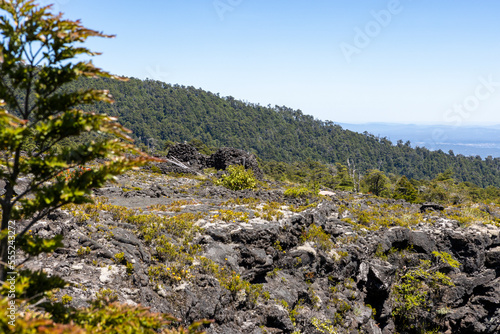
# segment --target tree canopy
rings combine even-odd
[[[120,117],[122,124],[133,131],[133,137],[147,148],[151,137],[155,140],[157,148],[163,148],[170,142],[182,142],[197,139],[209,146],[218,147],[228,146],[246,150],[257,154],[262,160],[292,163],[311,160],[334,165],[338,163],[346,165],[347,161],[356,166],[356,171],[362,175],[373,169],[377,169],[388,174],[406,175],[408,179],[433,179],[440,173],[452,170],[455,179],[461,182],[468,181],[483,187],[491,185],[500,186],[500,158],[482,159],[478,156],[451,155],[439,150],[432,151],[422,147],[412,148],[409,143],[393,143],[386,138],[378,137],[368,133],[361,134],[344,129],[333,122],[317,120],[301,111],[283,106],[266,106],[240,101],[232,97],[223,97],[198,88],[167,84],[160,81],[132,79],[126,82],[101,78],[96,80],[83,79],[72,84],[76,87],[81,88],[109,89],[116,102],[112,105],[100,103],[96,106],[98,112]]]

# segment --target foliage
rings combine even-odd
[[[125,256],[124,252],[121,252],[114,255],[114,261],[118,264],[123,263],[125,260]]]
[[[247,300],[254,304],[256,303],[262,292],[262,284],[252,284],[246,280],[240,277],[240,275],[235,272],[231,272],[226,268],[215,263],[205,257],[199,257],[199,261],[201,262],[201,273],[207,273],[213,275],[218,280],[220,284],[234,295],[244,292]]]
[[[293,187],[285,190],[284,195],[285,197],[296,198],[307,198],[317,196],[318,192],[319,191],[312,190],[305,187]]]
[[[369,170],[367,174],[363,178],[361,182],[362,190],[364,192],[372,193],[377,196],[387,197],[390,193],[390,180],[382,171],[376,170]]]
[[[396,184],[393,196],[396,199],[403,199],[408,202],[412,203],[416,201],[418,193],[414,186],[411,184],[405,176],[402,176]]]
[[[261,209],[254,212],[255,216],[258,217],[265,219],[265,220],[272,221],[281,219],[284,215],[282,211],[281,211],[283,204],[284,203],[266,201],[262,206]]]
[[[238,100],[230,96],[225,97],[190,86],[173,85],[158,81],[133,79],[126,82],[116,82],[104,78],[96,80],[81,80],[75,83],[75,87],[109,89],[117,101],[113,106],[102,104],[98,106],[100,112],[120,117],[124,125],[134,131],[134,137],[146,145],[149,138],[153,138],[164,146],[168,142],[180,142],[198,140],[210,147],[233,147],[256,153],[263,161],[263,171],[276,179],[297,182],[299,178],[306,184],[320,183],[330,188],[335,188],[336,163],[345,164],[348,158],[351,162],[350,172],[351,178],[355,163],[357,173],[364,174],[369,170],[376,168],[387,174],[404,175],[409,179],[430,180],[452,168],[454,172],[454,178],[459,182],[469,181],[483,188],[491,185],[500,186],[499,158],[482,159],[478,156],[451,155],[421,147],[412,148],[411,145],[396,144],[385,138],[366,132],[362,134],[346,130],[331,121],[322,121],[286,106],[263,106]],[[298,168],[293,172],[284,162]],[[311,165],[321,161],[317,168]],[[315,172],[302,173],[307,170]]]
[[[154,334],[159,332],[173,334],[202,334],[201,326],[211,322],[204,320],[192,323],[188,328],[173,326],[172,323],[181,320],[170,316],[153,312],[142,306],[133,306],[115,302],[111,303],[105,299],[96,299],[89,307],[81,309],[66,309],[66,321],[57,321],[51,318],[48,314],[29,311],[22,314],[18,314],[13,327],[9,325],[7,299],[0,299],[0,333],[12,333],[25,334],[29,333],[78,334],[96,333],[100,334],[109,333],[133,333]]]
[[[348,167],[345,166],[339,163],[336,163],[336,167],[337,171],[335,178],[335,184],[336,182],[335,188],[338,189],[348,191],[352,191],[356,188],[355,187],[354,181],[351,175],[350,175]]]
[[[79,45],[91,37],[113,37],[84,27],[77,21],[64,20],[60,15],[53,15],[48,7],[39,7],[29,0],[0,1],[0,32],[2,36],[0,44],[0,95],[4,100],[0,101],[0,178],[6,181],[5,190],[0,198],[2,221],[2,264],[0,276],[5,279],[8,240],[5,236],[9,221],[23,221],[22,229],[18,231],[15,245],[31,256],[51,251],[62,245],[60,236],[53,239],[43,239],[26,233],[34,223],[65,204],[91,202],[91,189],[99,187],[123,172],[152,160],[132,145],[128,130],[116,122],[115,118],[82,110],[94,102],[109,103],[113,102],[108,90],[84,89],[71,86],[71,82],[83,77],[90,78],[105,77],[111,79],[119,79],[97,68],[89,61],[80,61],[82,55],[92,56],[97,54]],[[153,333],[169,324],[172,319],[166,316],[152,313],[142,307],[97,301],[88,308],[76,310],[63,306],[71,302],[72,296],[64,295],[61,303],[41,300],[53,289],[65,287],[67,283],[55,275],[50,277],[45,272],[20,271],[16,281],[16,302],[23,312],[19,313],[14,328],[9,323],[7,307],[13,300],[5,298],[0,300],[0,326],[2,332],[31,333],[39,332],[54,333]],[[171,329],[171,333],[195,333],[199,323],[187,329]],[[105,162],[88,169],[85,165],[98,158]],[[34,303],[35,311],[27,310],[27,303]],[[81,249],[80,255],[88,254],[88,249]]]
[[[246,170],[244,166],[240,165],[232,165],[227,167],[227,174],[224,174],[220,179],[216,181],[216,185],[221,185],[231,190],[238,190],[251,189],[256,187],[257,183],[252,170]]]
[[[2,212],[1,231],[7,230],[9,221],[27,221],[18,234],[19,241],[32,225],[51,212],[67,203],[82,203],[91,201],[89,195],[92,188],[100,187],[107,181],[129,169],[144,163],[150,159],[130,143],[129,131],[116,122],[116,118],[81,110],[82,106],[98,102],[109,103],[113,102],[108,90],[88,89],[72,89],[67,85],[81,77],[95,78],[100,77],[117,78],[97,68],[89,61],[77,61],[78,57],[85,55],[92,56],[97,54],[84,47],[78,46],[90,37],[113,37],[84,27],[77,21],[64,20],[61,15],[53,15],[47,7],[37,7],[32,0],[0,1],[0,32],[2,36],[0,44],[0,96],[3,100],[0,104],[0,178],[6,181],[5,192],[0,198]],[[67,139],[98,132],[102,135],[94,140],[81,143],[72,147],[61,145]],[[42,252],[45,246],[38,248],[29,243],[44,243],[38,239],[29,239],[25,251]],[[105,162],[92,169],[80,169],[95,158],[106,158]],[[7,263],[7,238],[3,238],[0,245],[2,263]],[[0,278],[5,279],[5,267],[0,265]],[[21,191],[15,192],[22,180],[26,183]],[[70,175],[63,175],[71,170],[75,171]],[[125,153],[135,154],[133,158]]]
[[[424,221],[420,212],[415,212],[410,208],[397,204],[389,204],[385,203],[381,204],[377,203],[373,203],[367,208],[361,204],[357,203],[353,200],[353,204],[349,211],[353,217],[352,218],[344,218],[342,220],[351,224],[358,230],[364,229],[369,230],[377,230],[384,227],[390,227],[397,226],[410,227]]]
[[[212,216],[212,219],[217,220],[221,220],[225,222],[238,222],[236,221],[248,222],[249,213],[239,212],[235,212],[231,210],[220,209],[216,214]]]
[[[500,219],[488,213],[489,206],[481,208],[476,204],[469,204],[465,205],[460,205],[452,207],[445,214],[447,218],[455,220],[459,222],[461,226],[469,226],[472,224],[489,224],[498,225],[500,223]]]
[[[65,246],[62,242],[62,235],[58,235],[51,239],[39,238],[41,237],[26,234],[17,238],[17,242],[18,246],[25,252],[31,256],[36,256],[42,253],[52,253],[55,249]]]
[[[439,308],[441,301],[441,288],[444,286],[452,286],[454,285],[450,278],[438,270],[440,266],[431,267],[431,261],[422,261],[418,267],[410,268],[399,274],[392,290],[394,301],[394,305],[392,315],[394,318],[397,330],[412,333],[421,333],[425,331],[437,329],[429,326],[430,320],[439,316]]]
[[[82,256],[90,254],[91,250],[90,247],[85,247],[81,246],[77,251],[77,255],[80,256]]]
[[[318,332],[328,334],[334,334],[338,333],[335,328],[332,324],[330,320],[328,320],[322,321],[315,317],[314,316],[311,320],[312,325],[313,325]]]
[[[333,242],[330,235],[325,232],[321,227],[313,224],[309,228],[306,233],[305,231],[301,238],[302,242],[311,241],[317,244],[322,250],[327,251],[331,250],[334,246]]]
[[[460,262],[452,258],[452,257],[449,253],[445,252],[443,252],[433,251],[432,254],[436,257],[440,259],[440,261],[448,265],[453,268],[457,268],[461,265]]]

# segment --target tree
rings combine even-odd
[[[339,163],[336,163],[337,174],[336,174],[335,178],[336,184],[335,188],[338,189],[346,191],[350,191],[354,190],[354,182],[349,173],[349,168]]]
[[[382,171],[378,170],[369,170],[367,174],[363,178],[361,182],[363,191],[370,192],[377,196],[386,196],[389,194],[390,180]]]
[[[83,27],[80,22],[67,20],[50,12],[50,6],[39,7],[31,0],[0,0],[0,31],[1,35],[0,50],[0,179],[5,181],[4,192],[0,197],[1,213],[1,252],[0,279],[5,281],[7,271],[14,269],[14,261],[8,254],[9,243],[30,253],[53,249],[60,244],[60,239],[49,241],[25,235],[32,225],[58,208],[68,203],[79,203],[91,202],[91,189],[99,187],[112,178],[151,159],[133,146],[128,135],[129,131],[116,122],[114,118],[81,110],[82,106],[99,101],[113,103],[108,91],[91,89],[67,89],[67,85],[81,77],[103,77],[121,79],[93,66],[91,61],[78,60],[82,55],[93,56],[98,54],[80,45],[90,37],[114,37]],[[101,134],[92,140],[73,145],[60,145],[66,141],[91,133]],[[98,158],[103,158],[107,162],[88,168],[77,169]],[[72,173],[70,178],[62,177],[60,173]]]
[[[417,191],[411,182],[404,176],[402,176],[398,181],[395,186],[394,193],[393,197],[396,199],[403,199],[411,203],[415,202],[417,199],[418,192]]]

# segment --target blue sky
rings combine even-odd
[[[461,125],[500,123],[500,2],[492,0],[477,2],[458,0],[323,1],[285,0],[154,0],[144,1],[114,0],[57,0],[54,7],[72,19],[81,19],[87,27],[118,36],[113,40],[93,39],[87,43],[90,48],[104,53],[93,60],[96,65],[116,74],[144,79],[148,78],[195,87],[264,105],[285,105],[324,120],[353,123],[380,122]]]

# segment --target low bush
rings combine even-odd
[[[254,175],[252,170],[246,170],[244,166],[240,165],[232,165],[227,168],[227,173],[215,182],[216,185],[220,185],[225,187],[231,190],[237,190],[252,189],[256,187],[257,181]]]

